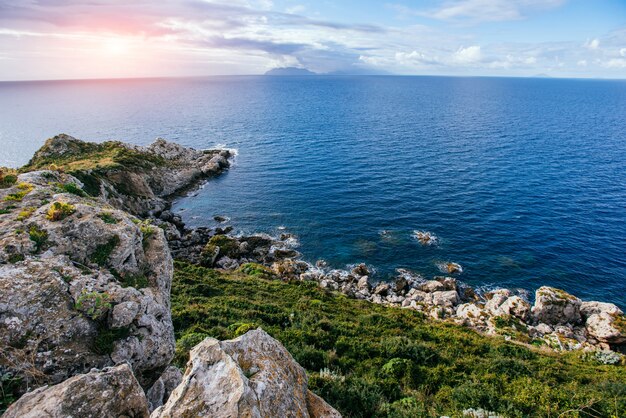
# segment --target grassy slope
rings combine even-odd
[[[258,325],[283,343],[301,365],[309,372],[311,388],[348,417],[384,416],[388,417],[457,416],[466,408],[481,408],[499,412],[506,416],[597,417],[626,416],[626,369],[622,366],[602,366],[578,353],[550,354],[505,342],[502,338],[484,337],[462,327],[425,320],[418,312],[387,307],[350,299],[338,294],[329,293],[308,282],[287,283],[259,278],[262,274],[225,273],[177,262],[172,292],[172,312],[178,340],[177,363],[184,365],[188,349],[207,336],[223,339],[233,338]]]

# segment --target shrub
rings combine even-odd
[[[209,241],[202,252],[212,254],[216,247],[219,248],[219,254],[227,257],[234,258],[239,255],[239,244],[237,240],[233,238],[229,237],[225,235],[214,235]]]
[[[126,327],[112,329],[101,326],[93,342],[92,348],[95,353],[102,355],[107,355],[113,352],[116,341],[127,338],[130,333],[130,329]]]
[[[98,216],[101,220],[107,224],[116,224],[120,221],[114,217],[111,212],[103,212],[98,215]]]
[[[15,174],[15,170],[4,168],[0,168],[0,188],[8,188],[14,185],[17,181],[17,175]]]
[[[20,386],[22,378],[16,376],[10,372],[4,372],[0,371],[0,414],[3,414],[11,403],[13,403],[17,398],[17,392]]]
[[[7,201],[20,201],[28,194],[32,191],[34,187],[31,184],[27,183],[21,183],[17,185],[18,192],[12,193],[5,196],[4,200]]]
[[[39,252],[48,241],[48,235],[47,231],[43,230],[36,225],[32,225],[29,229],[29,239],[35,243],[35,252]]]
[[[27,219],[33,214],[36,209],[37,208],[31,207],[26,207],[19,212],[17,218],[18,221],[23,221]]]
[[[105,243],[97,246],[92,254],[91,253],[90,259],[92,262],[100,266],[106,265],[111,254],[114,250],[120,243],[120,238],[116,235],[114,235]]]
[[[84,290],[77,299],[74,308],[83,313],[92,320],[97,320],[103,317],[108,312],[111,307],[110,299],[110,295],[105,292],[101,293],[97,292],[88,292]]]
[[[56,221],[60,221],[68,217],[77,211],[74,205],[65,202],[61,202],[57,201],[52,203],[48,209],[46,218],[51,221],[55,222]]]
[[[77,184],[73,183],[61,183],[57,185],[58,189],[62,192],[73,194],[79,196],[84,197],[87,195]]]

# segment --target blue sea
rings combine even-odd
[[[543,79],[363,76],[355,77],[257,77],[0,83],[0,165],[18,166],[25,163],[46,138],[62,132],[90,141],[117,139],[144,145],[160,136],[195,148],[222,146],[239,150],[232,169],[191,196],[179,199],[174,207],[190,225],[215,225],[214,215],[227,216],[238,232],[296,233],[304,259],[312,262],[321,258],[337,269],[362,261],[375,268],[377,278],[389,277],[397,267],[407,268],[428,277],[439,274],[438,262],[459,262],[464,268],[458,279],[475,286],[534,289],[543,284],[561,287],[584,299],[612,301],[626,308],[626,81]],[[434,245],[422,245],[413,235],[417,230],[433,233],[438,239]]]

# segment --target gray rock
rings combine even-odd
[[[79,417],[108,417],[112,418],[127,417],[147,418],[149,413],[147,400],[141,387],[135,378],[129,365],[123,364],[118,366],[73,377],[57,385],[49,387],[45,386],[26,394],[10,406],[3,416],[5,418],[36,418],[45,417],[56,418]]]
[[[182,381],[183,374],[177,367],[169,366],[146,393],[149,409],[151,412],[165,403],[173,391]]]
[[[307,387],[308,380],[304,369],[296,363],[284,347],[260,329],[249,332],[236,339],[222,342],[211,338],[206,339],[191,351],[189,361],[182,382],[172,393],[166,404],[154,411],[151,417],[158,418],[187,416],[236,417],[337,417],[341,415],[320,398],[311,394]]]
[[[580,310],[581,304],[581,300],[559,289],[543,286],[536,291],[536,297],[534,306],[532,308],[532,316],[537,323],[544,323],[549,325],[578,324],[581,320]]]

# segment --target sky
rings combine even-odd
[[[626,78],[626,0],[345,0],[341,1],[257,0],[162,0],[158,1],[78,0],[0,0],[0,80],[24,80],[261,74],[275,67],[300,67],[319,73],[425,75],[503,76],[536,76],[596,78]]]

